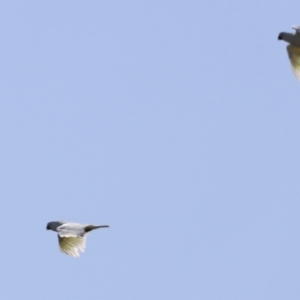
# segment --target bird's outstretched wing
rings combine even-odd
[[[79,257],[80,253],[78,252],[80,251],[83,253],[85,249],[86,239],[86,237],[84,236],[70,236],[66,237],[64,236],[60,236],[60,234],[58,234],[59,244],[60,250],[70,256],[75,257]]]
[[[295,46],[291,45],[288,45],[287,48],[288,55],[292,66],[293,71],[297,78],[300,80],[300,47]]]

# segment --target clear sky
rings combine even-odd
[[[0,49],[1,71],[0,128],[0,198],[1,252],[0,299],[133,300],[231,300],[300,299],[300,84],[291,71],[284,42],[276,40],[280,31],[292,31],[291,25],[300,25],[300,1],[217,1],[14,1],[0,3]],[[109,229],[98,230],[88,236],[86,252],[79,258],[71,258],[59,251],[56,233],[46,230],[47,222],[57,220],[110,225]]]

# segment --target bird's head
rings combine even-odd
[[[53,222],[48,222],[46,228],[47,230],[51,230],[56,231],[57,227],[61,226],[63,223],[64,222],[59,222],[55,221]]]
[[[284,33],[282,31],[280,34],[279,32],[278,40],[282,40],[284,35]]]
[[[300,47],[300,34],[298,32],[295,34],[284,32],[280,32],[278,36],[278,40],[282,40],[290,44],[295,46]]]

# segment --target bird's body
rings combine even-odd
[[[49,222],[46,227],[48,230],[52,230],[58,233],[59,245],[61,251],[71,256],[76,257],[80,256],[79,251],[84,252],[86,241],[86,235],[91,231],[98,228],[105,228],[110,227],[106,225],[102,225],[98,226],[76,223],[72,223],[55,221],[53,222]]]
[[[283,32],[279,33],[278,40],[283,40],[290,44],[287,46],[287,50],[293,71],[297,78],[300,80],[300,26],[293,26],[292,28],[296,30],[295,34]]]

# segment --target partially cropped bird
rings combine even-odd
[[[283,32],[279,33],[278,40],[283,40],[289,43],[288,47],[287,45],[287,50],[293,71],[297,78],[300,80],[300,26],[293,26],[292,28],[296,30],[295,34]]]
[[[110,226],[106,225],[102,225],[98,226],[76,223],[71,223],[65,222],[55,221],[48,223],[46,229],[48,230],[52,230],[58,233],[59,246],[61,251],[73,257],[79,257],[80,254],[79,251],[83,253],[85,249],[86,239],[86,235],[91,231],[98,228],[106,228]]]

